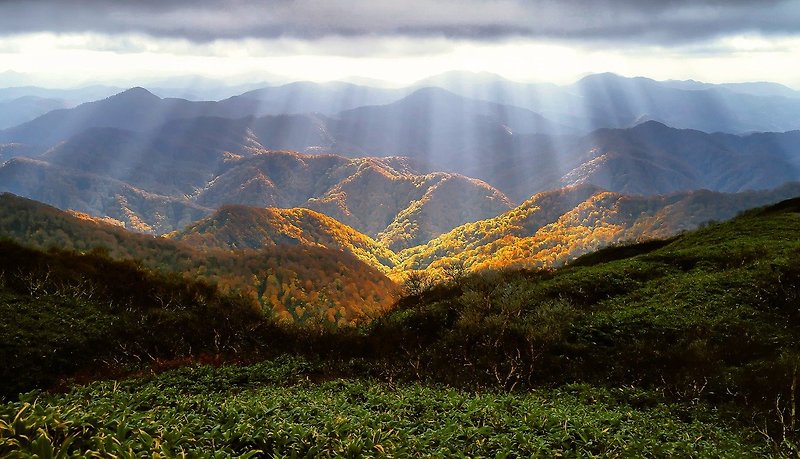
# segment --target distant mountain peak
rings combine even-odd
[[[616,73],[610,72],[604,72],[600,73],[590,74],[583,77],[578,80],[578,83],[590,82],[594,81],[598,81],[617,80],[624,79],[626,78]]]
[[[454,70],[424,78],[415,82],[414,85],[419,86],[445,82],[484,82],[509,81],[505,78],[495,73],[484,71],[479,72],[462,70]]]
[[[414,91],[406,97],[406,99],[426,97],[432,96],[437,97],[449,97],[455,99],[461,99],[462,97],[446,89],[442,88],[433,86],[429,86],[418,89]]]
[[[588,75],[582,78],[573,85],[578,86],[615,86],[628,83],[651,84],[657,84],[658,82],[650,78],[640,76],[632,77],[628,77],[610,72],[601,73]]]
[[[634,126],[631,130],[649,130],[647,131],[660,130],[664,131],[669,130],[675,130],[675,129],[661,122],[654,120],[648,120]]]
[[[140,99],[145,98],[155,100],[160,100],[160,98],[148,90],[142,87],[137,86],[124,91],[113,96],[110,98],[119,99]]]

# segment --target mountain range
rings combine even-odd
[[[419,84],[443,88],[463,96],[477,98],[502,104],[519,106],[536,112],[557,123],[570,126],[585,133],[601,128],[626,128],[652,119],[674,127],[700,130],[706,132],[744,133],[770,131],[798,130],[798,108],[800,101],[800,92],[782,85],[768,82],[713,84],[694,81],[659,81],[642,77],[629,78],[611,73],[589,75],[572,84],[561,86],[550,84],[527,84],[510,81],[496,75],[464,72],[451,72],[424,80]]]
[[[455,264],[467,271],[515,267],[553,267],[562,265],[582,255],[610,245],[667,238],[715,222],[727,220],[748,209],[774,203],[800,195],[800,183],[792,182],[772,190],[734,193],[724,193],[702,190],[656,196],[626,195],[607,191],[592,185],[578,185],[535,195],[522,204],[495,217],[463,224],[425,243],[401,249],[388,247],[382,240],[374,240],[333,219],[307,209],[265,209],[242,206],[226,206],[199,222],[167,236],[200,248],[253,249],[278,245],[297,245],[324,246],[349,253],[397,279],[414,270],[439,271]]]
[[[289,152],[243,149],[249,156],[237,155],[221,149],[206,148],[201,137],[197,148],[174,149],[175,156],[157,148],[140,150],[135,135],[124,131],[105,129],[90,131],[81,144],[66,142],[37,159],[13,158],[0,167],[0,189],[67,209],[113,218],[133,230],[161,234],[179,229],[225,204],[238,204],[261,207],[306,207],[326,214],[397,249],[424,242],[463,223],[496,215],[512,207],[511,201],[502,193],[481,181],[450,173],[416,174],[406,160],[398,158],[368,158],[350,159],[333,155],[305,155]],[[116,160],[131,154],[121,162]]]
[[[725,115],[710,112],[701,95],[716,91],[759,100],[777,117],[782,102],[787,104],[784,128],[800,128],[800,98],[788,97],[785,92],[765,85],[753,86],[770,95],[735,92],[727,87],[695,85],[599,75],[582,79],[568,94],[605,94],[604,111],[623,103],[628,108],[598,115],[606,126],[584,133],[574,124],[524,108],[459,95],[440,88],[420,88],[404,96],[403,91],[382,89],[369,90],[352,85],[326,85],[298,84],[260,90],[217,102],[197,102],[179,99],[162,99],[139,87],[102,100],[52,112],[31,121],[0,132],[0,161],[18,154],[64,156],[63,150],[116,149],[119,142],[148,160],[132,158],[130,152],[112,156],[120,168],[130,168],[126,183],[153,175],[153,184],[169,184],[138,166],[149,167],[154,157],[160,170],[181,156],[179,173],[191,169],[185,162],[205,163],[201,175],[187,180],[190,187],[203,187],[218,168],[219,151],[247,155],[250,148],[298,151],[304,153],[335,153],[350,157],[401,155],[412,158],[417,172],[448,171],[484,180],[518,203],[539,192],[588,182],[621,193],[658,194],[702,188],[730,192],[773,187],[797,179],[797,131],[747,134],[713,133],[673,127],[699,126],[689,118],[721,120],[748,106],[747,113],[759,113],[756,107],[744,101],[731,102],[737,110],[725,108]],[[336,98],[368,103],[399,99],[382,105],[367,105],[328,114],[299,113],[304,110],[319,109]],[[636,97],[651,100],[670,116],[648,116],[629,107],[635,91],[647,93]],[[291,99],[297,101],[296,109],[286,105]],[[185,188],[173,191],[191,194],[193,190]],[[657,104],[662,99],[680,102]],[[269,111],[298,113],[262,114]],[[107,128],[122,130],[129,133],[115,133]],[[652,118],[666,120],[672,128]],[[743,131],[730,127],[727,132]]]
[[[787,183],[773,190],[735,193],[722,193],[703,190],[656,196],[626,195],[607,191],[591,185],[580,185],[538,194],[517,207],[494,218],[465,224],[422,245],[401,251],[397,254],[398,270],[438,270],[456,264],[468,271],[477,271],[481,269],[551,267],[562,265],[582,255],[613,244],[668,238],[709,223],[727,220],[748,209],[774,203],[800,195],[800,183]]]
[[[800,130],[781,132],[749,132],[767,129],[787,130],[800,128],[800,97],[790,88],[765,83],[713,85],[692,81],[658,81],[607,74],[591,75],[569,86],[514,83],[492,75],[446,74],[400,89],[374,88],[345,83],[299,83],[255,89],[217,102],[160,97],[140,87],[71,108],[59,108],[0,132],[0,189],[137,232],[162,235],[193,252],[234,253],[286,247],[334,250],[395,279],[412,270],[438,270],[455,263],[469,270],[513,266],[556,266],[602,246],[626,241],[668,237],[711,220],[727,219],[750,207],[772,203],[800,193]]]
[[[0,236],[40,249],[55,247],[84,251],[102,249],[117,259],[136,259],[153,268],[190,274],[250,293],[288,320],[303,318],[283,307],[283,296],[296,298],[309,314],[328,300],[334,310],[344,306],[340,316],[350,321],[370,316],[385,307],[395,289],[389,278],[400,281],[413,271],[423,271],[435,276],[454,268],[462,272],[514,268],[550,268],[563,265],[582,255],[610,245],[667,238],[715,221],[727,220],[748,209],[800,195],[800,183],[790,183],[773,190],[736,193],[721,193],[704,190],[658,196],[633,196],[610,192],[588,184],[537,194],[519,206],[492,218],[466,223],[419,245],[394,249],[326,215],[306,208],[263,208],[229,204],[182,229],[160,237],[128,232],[112,219],[95,217],[76,211],[66,212],[6,193],[0,196]],[[354,282],[358,289],[326,294],[323,299],[309,294],[324,288],[317,284],[324,278],[326,282],[344,276]],[[280,273],[269,286],[252,282],[271,273]],[[288,285],[275,281],[288,278]],[[336,264],[342,256],[345,264]]]
[[[174,105],[194,106],[193,110],[214,114],[235,112],[234,117],[288,114],[321,114],[336,118],[340,113],[363,107],[393,104],[420,90],[441,89],[467,100],[478,100],[534,112],[560,127],[584,134],[600,128],[627,128],[645,121],[654,120],[678,128],[687,128],[711,132],[744,133],[770,131],[776,132],[798,129],[800,100],[800,92],[773,82],[713,84],[694,81],[658,81],[641,77],[629,78],[609,73],[589,75],[572,84],[561,86],[551,84],[521,83],[508,80],[496,75],[464,72],[451,72],[425,79],[404,88],[373,87],[341,82],[318,83],[301,82],[257,88],[217,102],[187,104],[175,95],[191,93],[191,89],[177,90],[159,87],[177,83],[159,82],[152,86],[154,92],[170,98]],[[72,105],[99,99],[120,92],[120,88],[97,86],[66,90],[47,89],[28,86],[0,89],[0,103],[25,96],[66,101]],[[203,91],[210,83],[196,87],[201,94],[212,97],[214,92]],[[195,84],[191,79],[182,84]],[[224,84],[216,81],[214,88]],[[87,106],[82,113],[92,110]]]

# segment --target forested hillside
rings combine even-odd
[[[790,183],[773,190],[736,193],[718,193],[705,190],[650,197],[612,193],[590,185],[584,185],[538,194],[519,206],[497,217],[466,224],[438,237],[426,244],[404,250],[398,253],[399,269],[431,269],[435,271],[455,265],[474,272],[484,269],[547,267],[559,266],[583,254],[617,243],[670,237],[713,221],[724,221],[747,209],[800,195],[800,184]]]
[[[15,397],[21,391],[51,387],[61,379],[83,372],[88,379],[116,374],[146,362],[203,354],[234,353],[239,350],[252,349],[266,323],[262,311],[250,298],[234,293],[222,294],[213,285],[174,274],[165,274],[145,269],[135,261],[114,261],[97,252],[83,255],[54,249],[46,253],[30,249],[5,240],[0,243],[0,306],[2,317],[0,324],[0,360],[4,361],[0,369],[0,397]]]
[[[230,205],[223,207],[212,215],[181,230],[166,236],[171,239],[184,242],[192,246],[205,249],[224,248],[235,250],[262,248],[289,245],[317,246],[348,252],[371,266],[387,271],[395,265],[395,254],[390,250],[369,237],[327,216],[308,209],[298,208],[289,209],[271,208],[262,209],[250,207]]]
[[[798,372],[800,365],[800,247],[796,235],[800,233],[800,200],[794,199],[768,208],[751,211],[728,222],[711,225],[667,241],[608,248],[575,260],[568,266],[554,270],[489,272],[454,278],[445,286],[414,285],[413,295],[400,300],[398,307],[371,327],[375,355],[392,365],[399,361],[406,362],[403,372],[457,384],[467,381],[509,389],[579,381],[656,388],[681,400],[704,400],[732,413],[751,413],[766,433],[797,439],[796,413]]]
[[[236,252],[226,249],[200,250],[178,241],[129,232],[120,227],[80,215],[73,215],[33,201],[5,194],[0,196],[0,237],[9,238],[27,246],[43,249],[56,248],[84,252],[99,251],[115,259],[133,260],[150,269],[179,274],[213,283],[223,292],[239,291],[258,304],[266,312],[287,320],[345,324],[368,319],[389,307],[394,299],[394,283],[378,270],[347,253],[316,246],[276,246]]]
[[[156,379],[130,382],[158,397],[160,407],[187,390],[205,398],[228,390],[227,377],[244,387],[274,385],[279,377],[291,386],[279,385],[269,395],[244,392],[257,405],[301,391],[304,402],[328,411],[332,393],[324,381],[333,378],[378,378],[394,390],[407,391],[413,381],[443,383],[484,394],[499,390],[548,389],[548,406],[526,394],[506,402],[540,411],[546,420],[554,410],[585,413],[559,432],[583,432],[568,443],[548,443],[547,450],[612,452],[653,451],[657,442],[666,456],[706,448],[721,453],[751,451],[758,455],[797,453],[796,393],[800,353],[800,316],[796,307],[800,290],[800,246],[795,236],[800,230],[800,201],[794,199],[666,240],[603,249],[556,270],[493,271],[454,277],[444,284],[419,285],[378,320],[357,328],[282,328],[245,298],[220,294],[211,286],[145,271],[133,263],[118,263],[97,254],[41,253],[4,242],[2,297],[7,308],[2,332],[8,335],[8,371],[23,371],[27,378],[9,378],[5,391],[46,386],[81,369],[85,379],[116,368],[122,371],[185,355],[187,363],[208,351],[210,361],[225,361],[232,352],[242,358],[288,353],[304,355],[299,367],[261,366],[200,371],[201,380],[175,372]],[[54,417],[28,415],[23,405],[6,405],[4,435],[32,451],[45,446],[82,452],[95,430],[77,432],[75,447],[58,435],[35,441],[25,433],[88,421],[104,432],[114,419],[73,417],[73,398],[93,390],[92,400],[104,400],[117,385],[99,384],[72,390],[68,396],[47,396],[46,408]],[[301,435],[281,440],[249,439],[242,448],[321,448],[307,451],[329,451],[310,437]],[[640,433],[620,443],[605,435],[602,425],[619,435],[620,429],[600,414],[626,418],[625,424]],[[452,393],[412,393],[401,405],[432,407],[430,397],[460,397]],[[502,439],[506,429],[525,429],[510,417],[483,434]],[[691,441],[662,433],[664,426],[698,436]],[[155,436],[119,439],[139,451],[151,448],[139,442]],[[203,444],[212,439],[192,427],[179,438],[196,438]],[[350,393],[386,392],[356,381]],[[306,433],[315,418],[303,415],[294,429]],[[416,440],[406,436],[399,444],[385,439],[386,447],[401,448]],[[307,388],[292,389],[302,379]],[[625,415],[613,410],[626,405]],[[169,381],[179,377],[180,389]],[[182,404],[179,412],[194,412]],[[21,421],[10,423],[12,413]]]

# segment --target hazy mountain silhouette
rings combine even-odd
[[[34,96],[24,96],[6,101],[0,101],[0,129],[4,129],[10,127],[18,125],[36,118],[53,110],[71,107],[70,103],[62,99],[45,98]]]
[[[713,84],[690,81],[658,81],[643,77],[629,78],[610,73],[590,75],[570,85],[560,86],[549,84],[527,84],[510,81],[496,75],[452,72],[424,80],[419,84],[434,84],[461,95],[529,109],[561,125],[566,125],[584,133],[601,128],[625,128],[649,120],[656,120],[674,127],[695,129],[710,132],[747,133],[757,131],[784,131],[800,129],[800,92],[784,86],[771,83],[751,83]]]
[[[768,133],[739,136],[728,134],[708,134],[693,130],[671,128],[652,120],[630,129],[619,130],[605,129],[596,131],[577,141],[578,165],[563,176],[561,182],[565,184],[591,183],[612,191],[640,194],[660,194],[683,190],[704,189],[729,192],[772,188],[786,182],[800,179],[800,131],[781,133]]]
[[[75,135],[87,129],[97,127],[111,127],[141,132],[148,132],[159,129],[164,123],[178,119],[205,116],[218,116],[228,118],[239,118],[254,113],[258,106],[257,102],[244,99],[223,104],[216,102],[195,102],[182,99],[162,99],[143,88],[133,88],[99,101],[86,103],[70,109],[52,111],[27,123],[0,132],[0,140],[4,140],[39,145],[52,145]]]
[[[255,114],[262,115],[297,114],[316,113],[330,115],[363,106],[387,104],[400,99],[409,93],[411,89],[399,89],[377,88],[341,82],[318,83],[310,82],[297,82],[289,84],[255,89],[221,102],[226,103],[233,103],[240,99],[253,100],[258,101],[259,107]]]

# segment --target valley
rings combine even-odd
[[[781,455],[794,444],[765,442],[756,429],[779,438],[786,421],[774,413],[790,413],[792,400],[781,396],[791,390],[797,367],[797,296],[800,271],[796,263],[799,201],[794,199],[666,240],[600,250],[555,270],[484,271],[421,287],[365,327],[325,328],[324,321],[295,326],[273,321],[242,296],[221,294],[213,285],[144,269],[141,264],[109,260],[107,252],[34,251],[11,242],[2,243],[0,303],[14,327],[2,327],[4,362],[3,395],[38,387],[73,387],[65,393],[26,394],[0,408],[0,451],[144,451],[206,451],[210,446],[233,454],[300,449],[311,455],[333,455],[342,450],[359,455],[436,449],[447,456],[457,451],[562,451],[566,454],[707,454]],[[61,211],[44,206],[48,224],[77,235],[87,222],[71,226]],[[465,421],[486,444],[458,436],[442,444]],[[432,420],[424,432],[412,427],[420,417]],[[31,202],[5,196],[5,202],[30,208]],[[72,384],[128,374],[118,381]],[[104,232],[120,231],[118,227],[92,221]],[[344,434],[341,442],[329,440],[351,429],[372,434]],[[269,429],[246,427],[269,421]],[[201,429],[209,420],[221,429]],[[140,234],[143,247],[154,238]],[[134,414],[120,412],[121,407],[136,408]],[[653,435],[667,424],[670,433]],[[416,433],[396,436],[397,429]],[[3,228],[21,228],[18,221]]]
[[[513,82],[497,75],[449,72],[397,88],[343,82],[179,88],[103,86],[59,91],[36,88],[0,88],[0,362],[0,457],[130,456],[311,457],[499,456],[636,457],[792,457],[798,453],[797,372],[800,365],[799,331],[800,93],[778,83],[720,84],[594,74],[564,85]]]
[[[800,459],[800,41],[800,0],[741,1],[519,0],[200,0],[0,0],[0,459],[135,458],[162,459],[559,458],[580,459]]]

